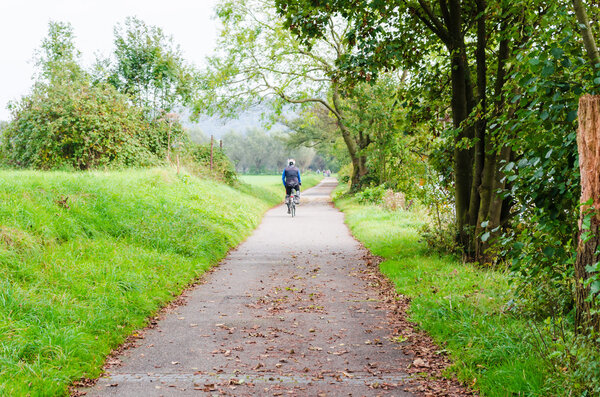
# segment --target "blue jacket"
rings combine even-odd
[[[282,177],[283,185],[286,186],[293,186],[297,184],[300,185],[301,183],[301,178],[300,171],[297,167],[293,166],[288,166],[283,170]]]

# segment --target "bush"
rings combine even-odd
[[[561,391],[560,395],[571,396],[600,396],[600,352],[598,348],[600,341],[599,336],[588,336],[576,335],[571,331],[565,330],[569,325],[564,323],[563,319],[552,321],[548,319],[542,328],[536,328],[534,333],[539,335],[534,348],[539,352],[547,366],[553,370],[548,373],[545,388],[548,395],[556,395],[557,390]]]
[[[453,253],[459,253],[459,248],[456,243],[455,236],[457,235],[457,231],[454,213],[450,205],[442,205],[438,204],[428,208],[429,222],[425,223],[420,229],[420,235],[427,244],[430,251],[442,254]]]
[[[82,170],[110,165],[123,165],[128,166],[157,164],[166,146],[166,133],[164,123],[150,123],[145,120],[141,110],[130,105],[127,96],[118,93],[113,87],[104,85],[94,86],[84,81],[61,81],[47,84],[37,84],[31,94],[12,106],[13,120],[5,129],[2,141],[2,153],[8,163],[13,166],[47,169],[72,168]]]
[[[210,155],[211,149],[210,144],[191,144],[190,149],[188,149],[190,157],[201,167],[196,167],[192,166],[196,172],[204,176],[212,176],[228,184],[233,185],[237,180],[237,176],[234,165],[220,148],[213,148],[213,169],[210,173]]]
[[[342,183],[347,184],[351,179],[352,174],[353,170],[353,167],[351,163],[350,163],[341,167],[338,173],[338,178],[341,184]]]
[[[378,186],[376,187],[366,188],[356,194],[357,201],[361,204],[383,204],[383,196],[385,195],[386,191],[384,186]]]

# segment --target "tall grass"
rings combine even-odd
[[[78,173],[19,171],[0,171],[0,395],[66,395],[68,386],[74,379],[98,376],[106,355],[136,329],[145,325],[146,319],[183,290],[190,283],[247,236],[258,224],[264,211],[283,199],[283,194],[246,184],[236,188],[163,169]]]
[[[499,272],[478,269],[471,265],[462,263],[450,256],[429,255],[425,243],[420,241],[418,229],[423,225],[423,217],[419,213],[402,211],[390,212],[375,206],[361,206],[351,199],[337,200],[337,204],[345,213],[347,222],[353,233],[373,253],[386,259],[381,264],[381,271],[395,283],[398,292],[411,298],[410,318],[431,335],[444,350],[449,353],[454,363],[450,370],[462,381],[487,396],[531,395],[536,396],[547,395],[543,389],[546,370],[538,355],[532,351],[531,335],[526,320],[518,318],[505,311],[506,305],[512,297],[507,275]]]

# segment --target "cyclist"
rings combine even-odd
[[[286,204],[290,198],[291,193],[292,189],[296,189],[296,194],[294,199],[297,205],[299,202],[300,188],[301,182],[301,178],[300,171],[295,165],[295,159],[288,159],[288,166],[284,170],[282,174],[282,178],[283,184],[286,189]],[[288,207],[288,213],[290,213],[289,205]]]

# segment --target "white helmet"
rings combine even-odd
[[[295,165],[295,160],[293,159],[288,159],[288,165],[293,166],[291,165]]]

